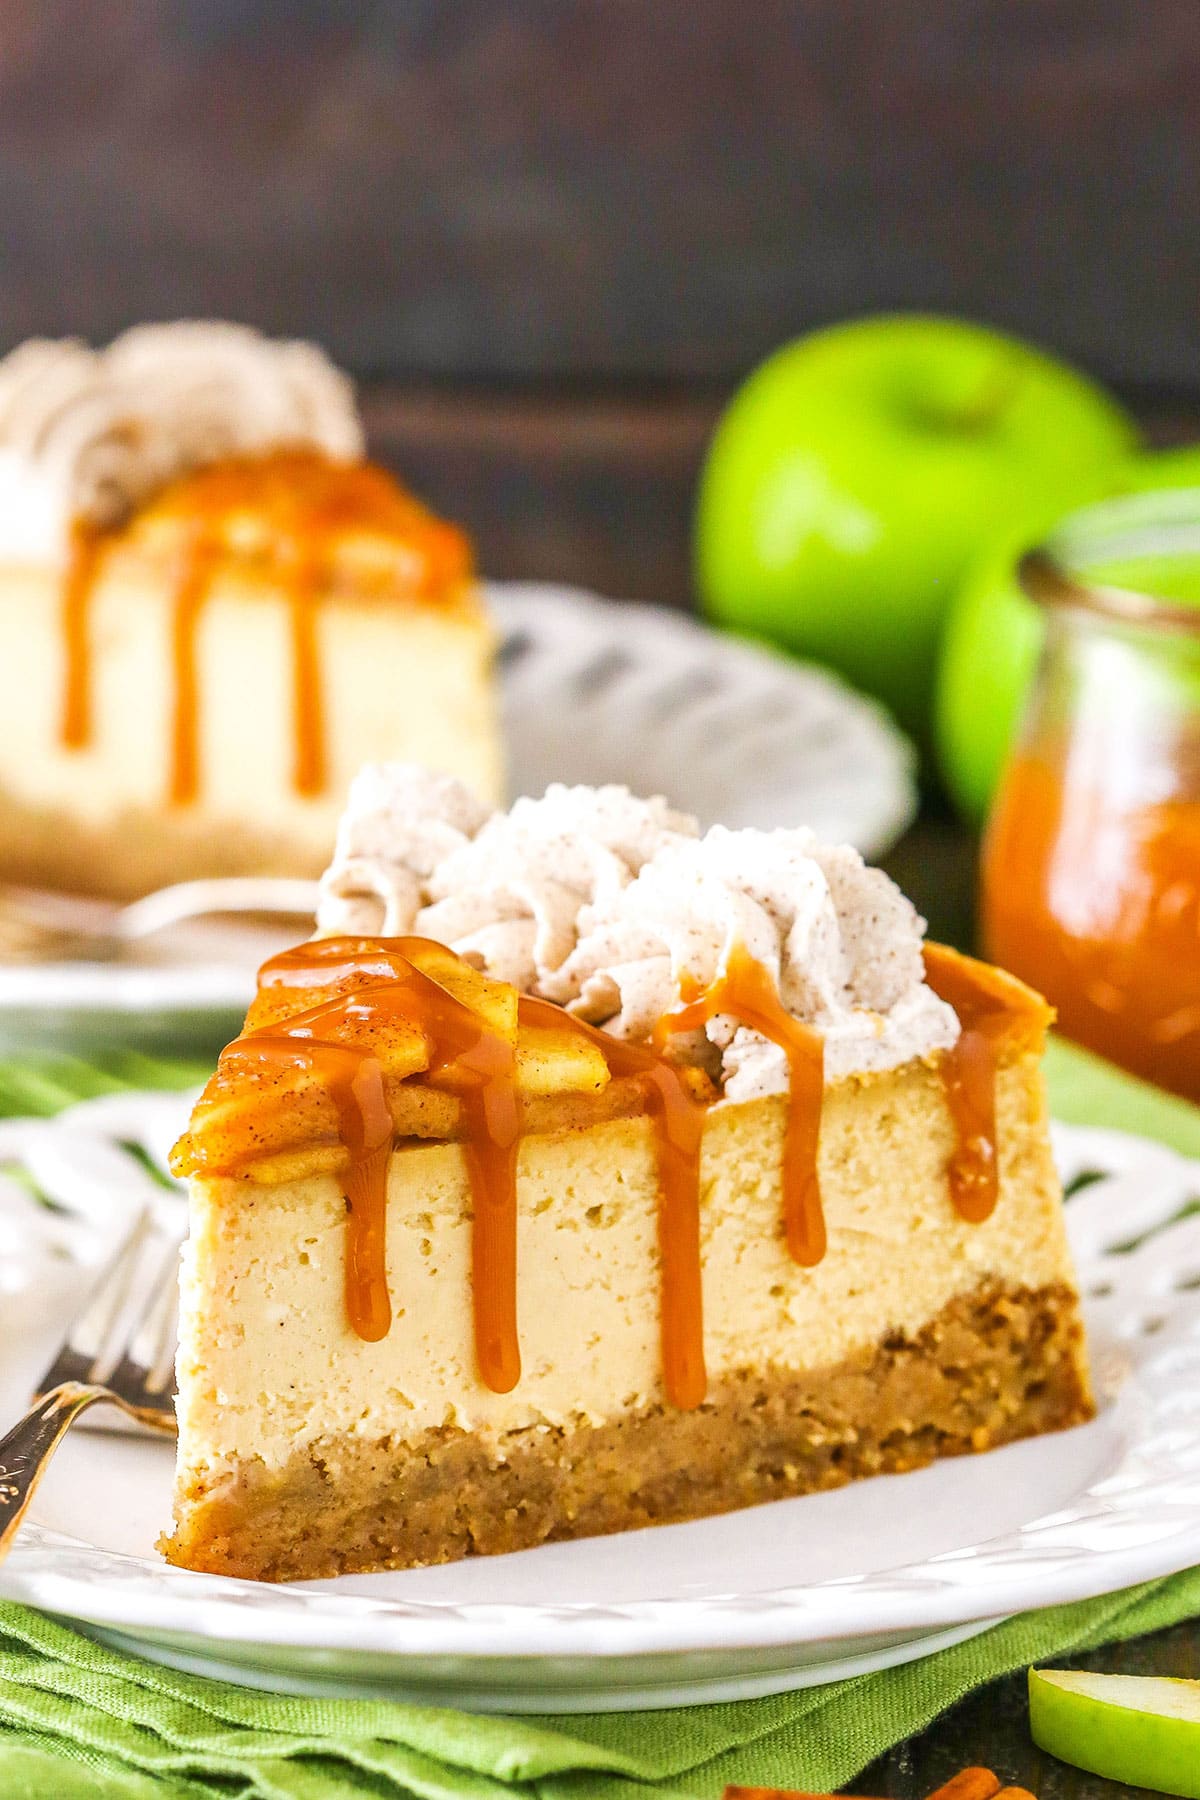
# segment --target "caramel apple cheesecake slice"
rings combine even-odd
[[[320,874],[348,782],[365,759],[400,755],[452,772],[495,799],[501,781],[491,673],[493,642],[464,534],[434,517],[387,472],[367,462],[352,386],[313,345],[270,341],[245,328],[215,322],[138,327],[99,352],[75,340],[28,342],[0,361],[0,807],[0,879],[128,896],[194,874]]]
[[[713,831],[618,789],[561,789],[490,815],[458,782],[395,766],[367,769],[356,783],[325,884],[319,936],[265,965],[243,1035],[224,1052],[173,1162],[190,1179],[192,1227],[183,1280],[175,1527],[164,1553],[186,1567],[273,1580],[420,1564],[715,1513],[1071,1426],[1092,1412],[1079,1308],[1050,1148],[1039,1058],[1050,1010],[1012,977],[922,941],[923,922],[887,877],[804,831]]]

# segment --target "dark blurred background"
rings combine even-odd
[[[1194,430],[1200,413],[1200,7],[1195,0],[516,0],[392,0],[8,1],[0,11],[0,348],[36,332],[105,338],[135,320],[217,314],[319,339],[361,378],[375,450],[477,534],[488,573],[569,578],[618,594],[687,603],[689,501],[702,446],[724,395],[761,355],[800,329],[859,312],[900,306],[959,312],[1038,338],[1116,385],[1162,440]]]

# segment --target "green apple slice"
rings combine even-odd
[[[1029,1671],[1030,1727],[1036,1745],[1071,1765],[1112,1779],[1195,1800],[1200,1800],[1200,1681],[1179,1679],[1033,1669]]]

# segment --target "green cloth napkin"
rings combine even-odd
[[[767,1699],[645,1713],[496,1719],[394,1703],[284,1698],[173,1672],[106,1648],[26,1608],[0,1602],[0,1795],[5,1800],[157,1800],[220,1795],[268,1800],[325,1800],[340,1796],[416,1796],[424,1800],[633,1800],[636,1795],[716,1797],[728,1782],[828,1790],[844,1784],[890,1746],[927,1726],[949,1705],[986,1681],[1020,1668],[1152,1632],[1200,1614],[1200,1569],[1097,1600],[1023,1615],[953,1648],[895,1670]],[[1173,1101],[1059,1040],[1047,1060],[1055,1116],[1155,1135],[1186,1153],[1200,1155],[1200,1109]],[[72,1099],[134,1085],[182,1086],[200,1077],[196,1066],[125,1056],[102,1065],[63,1059],[0,1063],[0,1114],[52,1113]]]

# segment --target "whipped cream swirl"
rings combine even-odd
[[[489,817],[489,810],[462,781],[413,764],[367,764],[354,779],[338,829],[333,860],[321,879],[317,923],[320,935],[402,936],[412,934],[434,872],[477,834]]]
[[[355,460],[363,454],[363,435],[351,383],[315,345],[270,340],[248,327],[212,320],[135,327],[99,351],[76,339],[29,340],[0,361],[0,555],[48,561],[64,554],[73,522],[115,526],[162,487],[190,470],[232,457],[265,455],[283,449],[316,449],[336,460]]]
[[[824,1035],[827,1076],[892,1067],[955,1042],[958,1019],[925,983],[922,956],[923,920],[893,882],[849,847],[822,844],[810,830],[730,831],[717,826],[700,838],[696,820],[620,788],[551,787],[541,800],[520,799],[509,812],[487,815],[460,782],[410,766],[375,765],[358,776],[339,834],[335,859],[324,879],[317,927],[322,933],[419,934],[444,942],[492,976],[559,1004],[616,1036],[643,1041],[678,1000],[683,982],[710,986],[739,944],[771,973],[785,1009]],[[701,1031],[672,1039],[672,1055],[705,1065],[735,1101],[787,1088],[787,1057],[775,1044],[723,1014]]]

